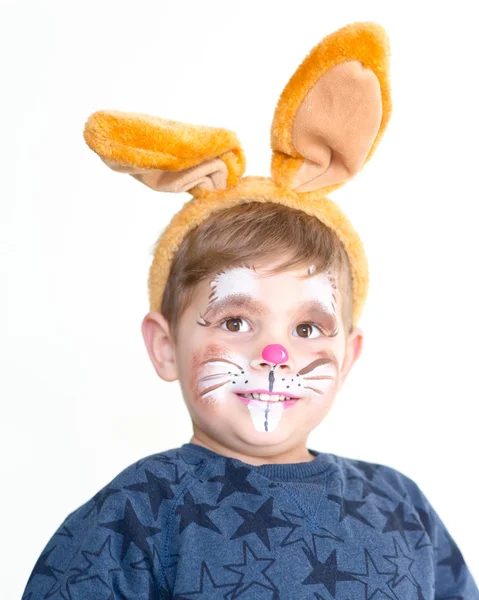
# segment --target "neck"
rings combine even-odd
[[[194,424],[193,428],[194,432],[190,442],[204,447],[212,451],[227,457],[237,459],[245,463],[257,466],[268,464],[284,464],[304,462],[310,462],[316,457],[310,453],[306,446],[306,442],[300,445],[282,451],[278,451],[272,447],[270,449],[271,454],[262,456],[251,452],[245,452],[223,445],[222,443],[200,430]],[[261,447],[263,452],[265,447]]]

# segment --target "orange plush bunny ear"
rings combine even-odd
[[[284,89],[279,99],[274,116],[271,131],[271,145],[273,152],[271,167],[272,178],[277,184],[300,193],[320,190],[325,194],[337,188],[357,174],[372,155],[390,118],[391,108],[389,77],[389,45],[385,30],[379,25],[372,23],[353,23],[327,36],[312,50],[295,72]]]
[[[111,168],[116,171],[129,174],[156,191],[182,192],[198,188],[209,190],[217,190],[236,186],[245,169],[245,157],[235,133],[224,129],[182,123],[143,114],[117,111],[97,111],[90,116],[85,125],[84,138],[89,147]]]

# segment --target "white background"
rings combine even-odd
[[[330,195],[346,213],[363,240],[370,263],[370,292],[360,324],[365,334],[365,349],[326,420],[310,435],[308,447],[392,466],[417,481],[460,547],[474,577],[479,581],[478,522],[478,326],[477,143],[478,136],[477,27],[470,2],[324,2],[192,1],[116,2],[3,2],[1,14],[2,106],[0,249],[1,546],[0,553],[2,598],[19,598],[36,559],[62,520],[136,459],[188,442],[193,431],[177,384],[160,381],[149,360],[139,326],[148,309],[147,278],[155,239],[190,195],[158,194],[130,177],[111,172],[86,145],[82,136],[85,119],[98,108],[142,112],[170,119],[231,129],[237,133],[247,154],[247,175],[270,175],[269,130],[277,98],[297,66],[322,37],[352,21],[376,21],[388,29],[392,50],[393,117],[377,152],[356,179]]]

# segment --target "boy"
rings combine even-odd
[[[160,378],[179,382],[193,425],[193,438],[179,448],[157,453],[132,464],[65,520],[38,559],[24,593],[25,600],[55,597],[88,599],[219,598],[457,599],[478,600],[479,591],[457,546],[417,484],[393,468],[308,449],[307,436],[325,417],[362,348],[362,333],[356,324],[366,294],[367,270],[361,243],[342,213],[322,194],[348,180],[367,161],[389,118],[385,37],[373,24],[355,24],[340,30],[317,46],[290,81],[276,110],[272,134],[272,179],[240,178],[244,169],[242,153],[232,132],[188,126],[124,113],[101,112],[86,126],[85,139],[112,169],[123,171],[158,190],[190,190],[194,197],[172,221],[158,242],[149,278],[151,309],[141,326],[149,356]]]

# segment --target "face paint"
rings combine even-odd
[[[305,291],[311,299],[315,299],[322,303],[331,313],[335,314],[336,310],[336,303],[337,303],[335,294],[336,286],[334,279],[328,270],[326,273],[321,273],[315,276],[313,276],[305,280]]]
[[[215,278],[210,283],[212,290],[209,297],[209,301],[207,309],[216,301],[221,300],[234,293],[244,294],[248,294],[254,297],[259,295],[259,284],[254,270],[248,267],[233,267],[219,272]]]
[[[229,352],[227,348],[214,344],[197,358],[194,379],[197,401],[207,408],[225,404],[239,400],[247,406],[255,431],[269,433],[277,429],[284,411],[300,402],[324,403],[337,378],[338,364],[333,354],[322,350],[315,353],[315,358],[294,375],[276,376],[275,367],[289,359],[288,351],[280,344],[269,344],[263,349],[262,359],[272,364],[268,374],[267,391],[265,384],[266,372],[251,368],[244,356]],[[255,270],[248,267],[235,267],[219,272],[210,283],[211,289],[205,314],[197,323],[201,325],[210,326],[209,317],[221,318],[226,314],[222,303],[232,301],[231,295],[235,294],[235,310],[239,319],[244,301],[250,311],[255,310],[247,303],[252,300],[261,300],[260,280]],[[335,282],[330,272],[316,274],[316,265],[311,265],[307,272],[311,277],[301,281],[301,297],[321,305],[311,316],[320,323],[330,338],[337,333],[335,315],[336,309]],[[292,394],[292,400],[267,401],[239,395],[263,392]]]
[[[254,427],[258,432],[273,432],[279,423],[284,409],[283,403],[279,401],[266,403],[263,401],[254,399],[249,401],[248,406]]]

